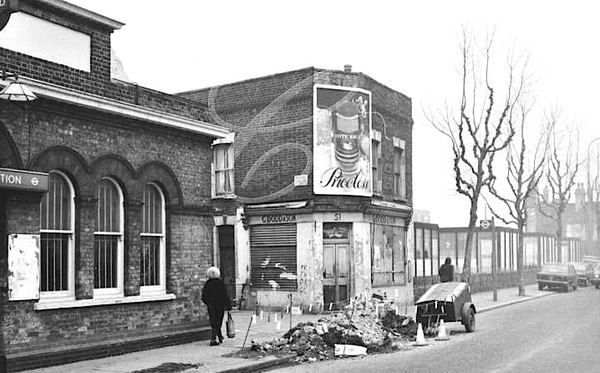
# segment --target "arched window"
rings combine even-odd
[[[103,178],[97,186],[97,217],[96,230],[94,234],[94,296],[123,296],[123,234],[124,230],[123,207],[123,194],[118,184],[112,178]]]
[[[40,219],[41,225],[40,234],[41,238],[40,279],[41,300],[59,300],[74,299],[74,214],[74,200],[75,196],[74,189],[67,176],[60,171],[50,171],[48,191],[43,198],[40,207]]]
[[[165,201],[164,196],[159,187],[153,183],[149,183],[145,187],[144,191],[141,239],[142,244],[141,263],[141,287],[140,291],[142,294],[152,292],[165,292],[166,272],[165,235]]]

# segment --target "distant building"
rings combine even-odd
[[[562,216],[562,223],[563,247],[568,247],[573,250],[575,245],[582,255],[594,255],[598,256],[600,253],[598,246],[597,216],[594,210],[590,215],[586,195],[586,191],[582,183],[577,183],[574,195],[574,201],[567,204],[566,208]],[[527,203],[527,217],[526,232],[556,235],[557,229],[556,221],[550,218],[539,211],[539,207],[534,196]],[[560,261],[565,261],[569,256],[568,254],[559,252],[556,259]],[[543,192],[546,200],[550,199],[550,192],[547,187]],[[588,243],[588,230],[590,230],[591,243]],[[552,210],[545,208],[546,214],[551,214]]]
[[[415,209],[413,211],[413,220],[414,222],[427,223],[431,223],[431,212],[427,210],[423,210]]]

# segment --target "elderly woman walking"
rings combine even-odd
[[[231,310],[231,303],[225,285],[220,279],[220,270],[215,267],[210,267],[207,271],[208,282],[207,280],[202,291],[202,301],[207,305],[211,327],[211,337],[210,346],[216,346],[223,342],[223,337],[221,329],[225,311]]]

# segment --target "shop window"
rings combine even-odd
[[[478,259],[478,271],[481,273],[492,273],[492,260],[493,244],[491,236],[486,234],[480,234],[479,244]]]
[[[387,226],[376,224],[372,224],[372,246],[372,278],[373,286],[381,286],[405,283],[405,273],[404,266],[405,260],[404,249],[405,235],[402,227]]]
[[[404,149],[405,145],[405,142],[397,138],[393,138],[394,146],[393,164],[394,168],[394,197],[397,199],[404,200],[406,197],[406,188],[405,153]]]
[[[140,276],[141,286],[140,293],[159,292],[164,293],[165,289],[166,275],[166,268],[165,263],[166,259],[165,248],[165,204],[164,196],[160,189],[157,185],[150,183],[145,186],[143,200],[141,241],[142,245],[141,258],[141,271]]]
[[[232,197],[234,194],[234,160],[233,143],[217,143],[213,145],[213,197]]]
[[[56,171],[50,171],[48,191],[43,198],[40,207],[40,220],[41,224],[40,235],[41,240],[40,255],[40,296],[41,300],[74,300],[74,214],[74,189],[68,178],[63,173]]]
[[[438,230],[436,229],[432,229],[431,232],[431,240],[432,262],[432,274],[437,276],[439,267],[440,266],[439,249]]]
[[[446,258],[450,258],[452,263],[456,267],[456,238],[455,233],[440,233],[440,254],[439,258],[440,264],[444,262]]]
[[[423,248],[424,276],[431,276],[432,272],[432,266],[431,243],[431,230],[426,228],[423,231]]]
[[[420,277],[424,276],[424,258],[423,235],[423,229],[419,228],[415,228],[415,268],[416,272],[415,273],[416,277]]]
[[[466,235],[468,234],[464,233],[460,232],[461,233],[457,233],[457,260],[455,268],[455,273],[462,273],[463,269],[465,255],[466,247]]]
[[[123,218],[123,195],[121,190],[117,183],[111,178],[104,178],[99,183],[97,189],[97,228],[94,234],[94,297],[113,296],[123,296],[123,233],[124,229]]]

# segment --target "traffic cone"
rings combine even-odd
[[[444,325],[444,320],[442,319],[439,324],[438,331],[438,335],[435,340],[438,341],[445,341],[449,340],[449,338],[446,332],[445,323]]]
[[[426,346],[428,345],[425,340],[423,329],[421,323],[420,324],[419,322],[417,331],[416,342],[412,345],[417,346]]]

